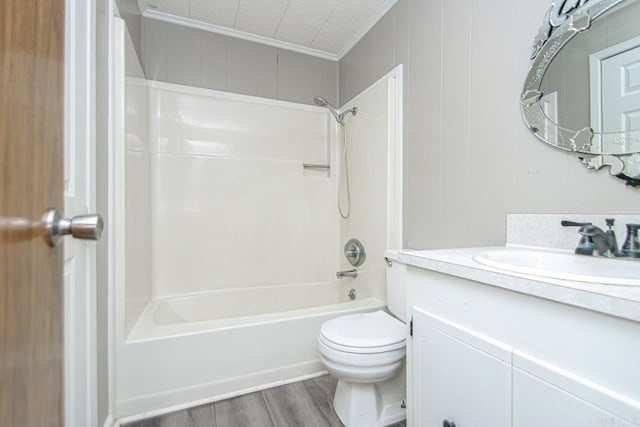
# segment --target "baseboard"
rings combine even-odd
[[[136,413],[132,415],[124,415],[118,418],[113,427],[118,427],[126,423],[147,419],[193,407],[211,403],[287,384],[301,381],[327,374],[319,360],[301,364],[282,370],[262,372],[253,375],[249,378],[245,378],[240,382],[255,384],[240,388],[227,387],[232,384],[222,384],[218,382],[202,384],[187,390],[174,390],[149,396],[144,396],[136,399],[117,403],[121,413],[126,413],[134,408],[149,408],[156,406],[155,408]],[[181,401],[185,403],[171,404],[165,407],[157,408],[157,402],[166,401]],[[191,396],[195,394],[209,397],[192,400],[187,400],[186,396]],[[288,371],[293,375],[287,376],[281,375]],[[219,392],[227,388],[232,391]],[[273,380],[274,377],[287,379]],[[179,397],[185,396],[185,400]],[[259,381],[262,377],[263,381]]]

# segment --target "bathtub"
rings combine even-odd
[[[386,305],[377,298],[358,298],[351,302],[347,296],[349,284],[324,284],[289,285],[217,291],[152,300],[144,310],[121,348],[122,362],[117,372],[119,393],[116,404],[119,418],[136,414],[159,413],[210,402],[324,373],[317,350],[316,336],[322,323],[331,318],[345,314],[378,310]]]

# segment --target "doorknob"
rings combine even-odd
[[[104,228],[104,223],[102,217],[98,214],[79,215],[70,219],[63,218],[59,210],[54,208],[50,208],[45,213],[42,219],[45,235],[45,240],[49,246],[54,247],[59,245],[63,237],[67,235],[71,235],[75,238],[89,240],[99,240]]]

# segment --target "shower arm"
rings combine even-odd
[[[353,107],[350,109],[340,112],[328,102],[325,98],[319,96],[315,96],[313,100],[315,104],[322,107],[326,107],[332,114],[338,123],[343,126],[345,125],[344,118],[350,113],[357,116],[357,107]]]
[[[358,110],[356,106],[355,106],[350,109],[346,110],[339,114],[339,122],[344,125],[344,118],[350,113],[354,115],[354,116],[357,115]]]

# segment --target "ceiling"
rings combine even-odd
[[[137,0],[144,17],[166,20],[255,41],[330,59],[339,60],[398,0]]]

